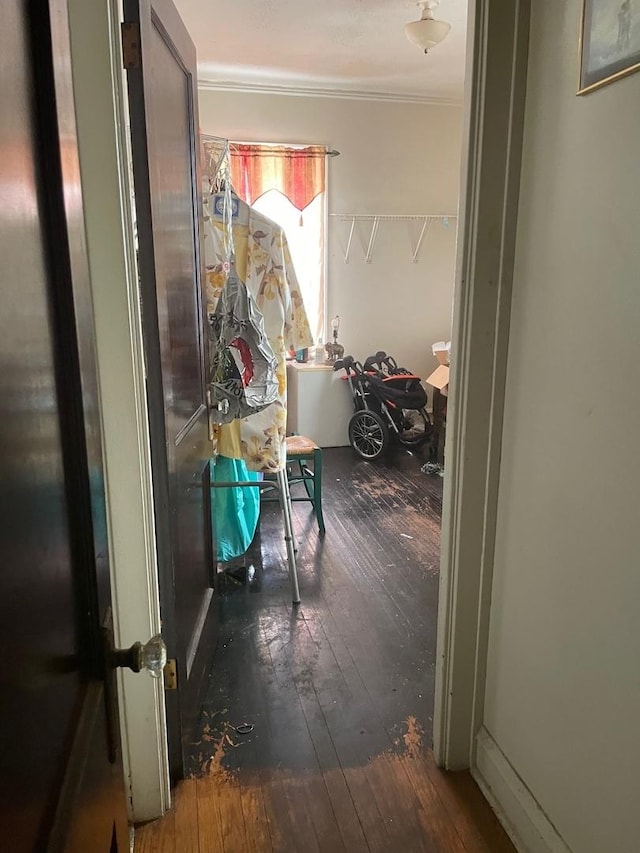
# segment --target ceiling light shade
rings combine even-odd
[[[422,9],[422,15],[419,21],[409,23],[405,25],[405,33],[408,39],[422,49],[426,53],[444,39],[450,30],[450,23],[434,19],[433,10],[438,4],[440,0],[419,0],[418,4]]]

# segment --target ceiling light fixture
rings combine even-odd
[[[450,23],[434,19],[433,11],[439,4],[439,0],[418,0],[417,5],[422,8],[422,15],[419,21],[409,23],[405,25],[405,33],[408,39],[422,49],[425,54],[444,39],[450,30]]]

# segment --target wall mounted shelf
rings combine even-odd
[[[349,232],[344,257],[344,263],[349,263],[352,244],[357,222],[365,222],[370,224],[370,230],[365,249],[365,263],[371,263],[374,248],[381,223],[394,221],[417,222],[421,224],[420,232],[416,240],[412,239],[412,262],[417,264],[421,247],[433,224],[439,223],[446,228],[458,219],[456,215],[430,214],[329,214],[330,218],[350,224]]]

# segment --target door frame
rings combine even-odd
[[[133,215],[133,191],[128,130],[128,108],[120,39],[121,0],[89,3],[84,0],[68,0],[70,35],[81,178],[93,301],[105,472],[108,529],[111,564],[115,645],[123,648],[161,632],[158,571],[145,365]],[[165,699],[162,680],[118,670],[124,770],[130,821],[143,822],[163,815],[171,803]]]
[[[439,765],[455,770],[475,765],[475,742],[482,720],[495,528],[525,97],[530,0],[469,0],[463,158],[454,302],[452,378],[448,408],[447,463],[443,507],[442,546],[434,723],[434,752]],[[69,0],[80,158],[94,299],[112,564],[116,642],[123,647],[160,630],[157,557],[154,525],[144,360],[132,216],[132,185],[127,134],[127,102],[122,67],[120,34],[121,0],[106,0],[101,5]],[[128,678],[121,677],[121,720],[130,816],[136,822],[163,815],[170,803],[165,706],[162,686],[151,680]]]
[[[434,752],[437,763],[448,769],[476,768],[476,737],[482,728],[506,377],[519,193],[529,36],[530,0],[469,0],[462,171],[454,301],[452,376],[448,406],[447,465],[444,487],[434,722]]]

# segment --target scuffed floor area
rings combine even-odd
[[[137,833],[136,851],[264,851],[470,851],[497,853],[513,849],[468,774],[445,775],[436,768],[431,754],[442,478],[421,473],[423,459],[400,450],[376,464],[359,461],[349,447],[325,451],[323,503],[327,533],[321,540],[309,504],[294,504],[302,604],[296,608],[291,605],[280,514],[275,504],[263,508],[260,533],[247,556],[247,580],[222,576],[219,641],[199,730],[191,746],[191,778],[179,785],[174,812]]]

